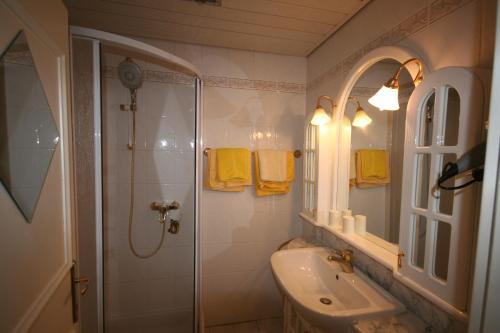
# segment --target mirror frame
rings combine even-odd
[[[422,61],[424,78],[431,71],[422,57],[414,51],[400,47],[388,46],[378,48],[371,51],[364,55],[351,69],[344,79],[340,90],[335,99],[337,106],[334,116],[334,122],[342,126],[338,126],[336,155],[334,158],[332,172],[332,196],[331,209],[343,210],[348,208],[349,192],[349,167],[351,136],[351,123],[344,115],[349,96],[358,79],[370,68],[379,61],[386,59],[392,59],[401,63],[411,58],[417,58]],[[399,251],[399,245],[391,243],[375,235],[367,233],[368,237],[365,238],[378,246],[383,248],[393,254],[397,255]],[[417,75],[418,67],[411,64],[406,68],[413,78]]]

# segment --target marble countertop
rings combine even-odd
[[[432,329],[415,315],[409,312],[408,312],[395,316],[385,318],[361,320],[351,325],[351,332],[354,333],[421,333],[431,333]]]

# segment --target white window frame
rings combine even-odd
[[[304,133],[303,162],[303,188],[302,213],[312,218],[317,218],[318,196],[318,161],[319,153],[318,155],[319,137],[319,126],[312,125],[308,119],[305,126]]]
[[[480,142],[482,118],[482,89],[479,79],[471,72],[463,68],[449,67],[430,73],[414,91],[409,101],[407,114],[403,171],[403,177],[409,184],[403,188],[401,208],[400,237],[400,248],[406,254],[402,261],[402,266],[396,274],[405,282],[439,303],[446,303],[465,314],[467,306],[474,228],[474,223],[476,216],[477,191],[474,186],[455,192],[452,215],[446,215],[438,211],[439,200],[433,190],[443,166],[441,156],[446,153],[456,154],[457,158]],[[460,113],[457,146],[444,146],[443,142],[447,100],[447,92],[450,87],[455,88],[460,97]],[[438,221],[449,223],[451,228],[447,281],[435,277],[434,270]],[[431,158],[427,208],[420,208],[415,205],[415,195],[418,184],[416,154],[429,154]],[[424,264],[423,269],[412,264],[414,239],[414,218],[417,214],[427,218]],[[435,100],[432,127],[432,142],[430,146],[418,146],[420,127],[419,118],[424,109],[427,98],[435,90]]]

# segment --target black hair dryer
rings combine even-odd
[[[483,179],[485,154],[486,148],[486,142],[482,142],[482,143],[474,147],[462,155],[455,163],[449,162],[445,165],[441,174],[438,180],[438,188],[445,190],[455,190],[464,188],[472,183],[482,181]],[[445,181],[458,175],[465,175],[469,173],[472,178],[461,185],[453,186],[444,186],[443,184]]]

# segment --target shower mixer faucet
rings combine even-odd
[[[166,221],[168,212],[171,210],[176,210],[180,208],[180,204],[176,201],[172,201],[170,204],[165,202],[156,202],[156,201],[151,203],[150,208],[159,212],[159,222],[163,224]]]

